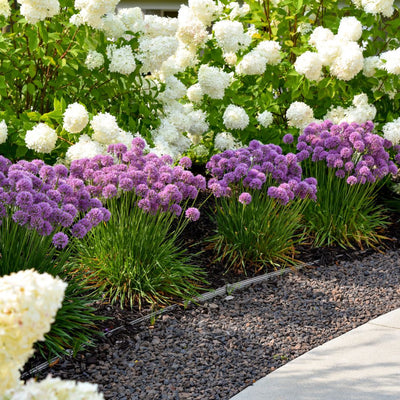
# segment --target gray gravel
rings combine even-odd
[[[47,371],[54,376],[97,383],[107,399],[119,400],[142,399],[228,399],[255,381],[307,351],[358,326],[379,315],[400,307],[400,264],[398,251],[391,251],[384,254],[374,254],[353,262],[342,262],[326,267],[308,268],[299,273],[291,273],[234,293],[230,296],[217,298],[205,304],[177,310],[161,316],[156,322],[154,327],[147,322],[135,327],[128,326],[98,345],[97,350],[91,350],[73,359],[66,359]]]

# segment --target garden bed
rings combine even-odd
[[[104,304],[98,306],[98,313],[112,318],[103,323],[102,330],[115,332],[98,340],[94,347],[80,353],[76,356],[57,360],[53,366],[35,374],[40,379],[49,373],[64,378],[97,383],[107,399],[228,399],[258,379],[307,351],[362,324],[379,315],[400,307],[399,227],[393,214],[391,227],[384,233],[390,238],[377,249],[349,251],[338,248],[311,249],[306,246],[300,248],[298,258],[307,264],[301,271],[292,271],[246,289],[227,294],[198,305],[178,306],[156,318],[144,320],[134,325],[130,323],[151,312],[151,309],[129,310]],[[205,250],[198,259],[206,270],[210,289],[247,278],[224,271],[223,264],[214,262],[213,252],[204,244],[192,250]],[[213,228],[211,221],[204,215],[191,229],[185,240],[191,246],[190,238],[203,239]],[[25,371],[39,364],[42,360],[35,358],[26,366]],[[254,276],[253,271],[247,271],[248,277]]]

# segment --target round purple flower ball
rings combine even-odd
[[[191,207],[187,209],[185,213],[186,218],[187,218],[191,221],[197,221],[200,217],[200,213],[198,209],[193,207]]]
[[[57,232],[53,237],[52,242],[54,246],[58,249],[62,249],[65,248],[68,243],[68,237],[65,233],[61,232]]]
[[[291,134],[286,134],[285,136],[284,134],[282,141],[283,139],[283,143],[288,144],[289,144],[293,143],[294,139],[293,135]]]
[[[246,205],[247,205],[252,201],[252,197],[248,192],[244,192],[240,194],[238,201],[243,204]]]

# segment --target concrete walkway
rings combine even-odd
[[[373,320],[308,352],[266,376],[233,397],[231,400],[400,400],[400,308]]]

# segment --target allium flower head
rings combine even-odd
[[[299,183],[301,182],[301,167],[298,165],[296,156],[292,154],[283,155],[280,147],[272,144],[264,145],[257,141],[252,140],[247,148],[241,148],[233,151],[229,150],[219,154],[212,156],[206,167],[211,172],[212,178],[208,181],[208,186],[216,197],[229,196],[239,183],[244,186],[252,190],[266,190],[269,196],[275,198],[282,203],[285,204],[296,196],[303,198],[308,197],[315,200],[316,186],[316,182],[310,181],[304,181],[300,191]],[[239,201],[245,204],[249,199],[246,192],[239,195]],[[275,184],[278,186],[270,186]]]
[[[187,209],[185,213],[186,218],[187,218],[191,221],[197,221],[200,217],[200,213],[198,209],[196,208],[191,207]]]
[[[325,161],[328,168],[335,168],[343,172],[336,172],[336,176],[340,178],[345,178],[349,184],[373,182],[386,176],[389,172],[397,170],[395,164],[389,160],[389,155],[387,151],[389,144],[380,136],[372,133],[374,126],[369,122],[361,124],[353,123],[349,124],[344,122],[339,125],[334,124],[329,120],[318,124],[314,123],[309,125],[298,139],[297,149],[303,149],[297,156],[299,161],[311,157],[312,162],[321,161]],[[324,135],[324,140],[319,139]]]
[[[250,204],[252,200],[252,196],[248,192],[244,192],[239,195],[238,201],[243,204],[246,205]]]

